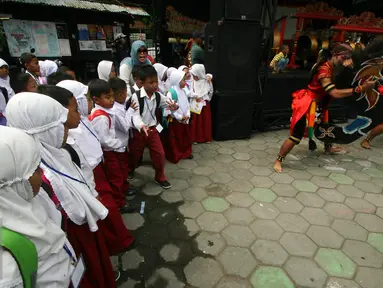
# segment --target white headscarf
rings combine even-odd
[[[189,117],[190,115],[190,107],[187,95],[187,91],[185,91],[185,89],[180,87],[180,83],[183,78],[184,78],[186,73],[182,71],[176,71],[171,74],[170,81],[171,88],[175,90],[178,96],[178,104],[179,108],[177,111],[180,115]]]
[[[92,190],[86,185],[77,181],[86,182],[81,171],[71,160],[66,152],[60,149],[64,139],[64,123],[66,122],[68,110],[55,100],[42,94],[25,92],[15,95],[8,104],[7,109],[7,118],[9,126],[19,128],[28,134],[33,135],[40,144],[41,155],[46,164],[40,164],[46,177],[50,182],[55,193],[60,201],[60,203],[70,219],[77,225],[88,223],[90,231],[96,231],[98,227],[96,222],[100,219],[104,219],[108,215],[108,211],[92,194]],[[47,166],[49,166],[60,172],[59,174]],[[74,179],[71,179],[60,174],[60,173],[67,175]]]
[[[49,285],[55,284],[65,288],[69,285],[71,266],[71,260],[63,248],[65,243],[70,250],[72,249],[66,238],[65,233],[48,217],[47,213],[37,198],[33,196],[32,186],[28,180],[33,174],[40,164],[40,152],[38,148],[38,144],[33,137],[27,135],[20,130],[8,127],[0,127],[0,150],[2,155],[0,158],[0,208],[3,226],[13,231],[23,235],[33,242],[37,250],[38,256],[37,287],[53,287]],[[8,265],[3,266],[3,273],[7,274],[7,278],[16,281],[17,273]],[[13,287],[12,285],[7,286],[9,283],[2,283],[7,287]],[[42,191],[39,193],[46,193]]]
[[[189,78],[190,79],[185,79],[186,84],[188,85],[188,89],[191,89],[192,88],[192,84],[193,80],[191,74],[188,75],[190,75]],[[185,72],[182,70],[186,69],[190,70],[189,67],[188,67],[184,65],[183,65],[178,68],[178,72],[179,71]]]
[[[58,68],[57,64],[53,61],[49,60],[44,60],[46,61],[39,61],[41,77],[47,77],[52,74],[56,72],[57,72]]]
[[[177,69],[173,67],[171,67],[166,71],[167,75],[167,79],[165,83],[165,87],[167,92],[171,87],[172,86],[170,80],[171,82],[171,76],[173,72],[177,71]]]
[[[111,70],[112,68],[113,62],[104,60],[100,62],[99,63],[97,69],[99,79],[107,81],[109,81],[110,77]]]
[[[8,76],[4,78],[1,78],[0,76],[0,86],[6,88],[6,89],[8,93],[8,99],[9,99],[15,94],[13,90],[10,85],[10,77]],[[9,67],[9,65],[4,60],[0,58],[0,67],[5,66]]]
[[[69,130],[69,136],[71,136],[79,147],[85,159],[88,163],[92,171],[101,161],[103,156],[103,152],[99,140],[97,133],[94,129],[88,118],[88,102],[86,96],[88,91],[88,87],[81,83],[73,80],[64,80],[57,84],[57,86],[64,88],[70,91],[74,96],[76,98],[81,116],[81,120],[80,124],[78,128]]]
[[[152,66],[156,69],[158,77],[158,87],[161,93],[165,93],[166,92],[165,81],[162,80],[164,76],[168,69],[169,68],[160,63],[156,63]]]
[[[191,74],[198,77],[200,79],[197,81],[193,80],[193,87],[191,87],[192,92],[196,95],[201,98],[205,96],[209,93],[211,86],[208,81],[204,65],[202,64],[196,64],[194,65],[193,65],[190,71]]]

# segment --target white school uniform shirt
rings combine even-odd
[[[114,117],[112,109],[107,109],[99,105],[95,104],[95,108],[93,109],[91,114],[93,114],[95,110],[102,110],[108,113],[110,117],[111,122],[109,125],[109,121],[108,117],[102,116],[95,117],[91,122],[94,129],[99,137],[100,142],[102,147],[104,151],[108,151],[125,152],[126,146],[121,140],[117,138],[115,130]]]
[[[193,98],[201,98],[206,101],[211,101],[213,94],[214,90],[212,82],[209,83],[207,80],[204,79],[196,81],[194,80],[192,81],[192,85],[190,88],[191,92],[190,97]],[[206,79],[209,75],[212,79],[213,78],[213,74],[206,74]],[[197,83],[201,81],[205,83]]]
[[[184,117],[189,117],[190,119],[190,105],[187,94],[187,90],[178,88],[180,89],[178,91],[177,89],[178,103],[179,109],[175,111],[172,112],[173,117],[179,121]],[[171,100],[172,100],[172,96],[170,92],[167,93],[167,98]]]
[[[141,130],[142,126],[146,125],[148,127],[157,126],[156,111],[156,97],[154,92],[150,100],[144,88],[142,87],[140,90],[140,97],[144,99],[144,106],[142,115],[140,115],[140,106],[137,97],[136,93],[132,96],[132,100],[137,104],[137,110],[135,111],[132,119],[133,125],[137,130]],[[160,93],[160,102],[159,107],[164,108],[168,107],[167,103],[168,99]]]
[[[134,113],[134,109],[130,108],[126,111],[125,109],[125,105],[121,104],[117,102],[114,102],[114,106],[113,106],[112,110],[114,114],[114,120],[116,136],[119,140],[120,139],[124,146],[127,146],[129,141],[129,130],[131,129],[132,125],[132,117]]]

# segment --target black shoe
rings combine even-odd
[[[132,172],[129,172],[128,175],[128,180],[134,180],[135,179],[135,175],[133,170]]]
[[[127,203],[127,204],[119,209],[120,213],[123,214],[130,213],[134,213],[136,210],[134,206],[130,204]]]
[[[125,192],[125,196],[128,197],[132,197],[136,196],[137,192],[137,189],[133,188],[129,188],[129,190]]]
[[[171,185],[167,180],[163,181],[158,181],[156,180],[155,182],[160,185],[163,189],[170,189],[171,187]]]
[[[114,271],[115,279],[116,283],[118,281],[121,275],[122,274],[118,271]]]
[[[188,157],[186,158],[189,159],[191,159],[189,160],[194,159],[194,156],[192,154]]]

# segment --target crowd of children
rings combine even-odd
[[[0,182],[0,209],[2,213],[2,234],[12,233],[23,239],[37,261],[33,271],[25,269],[23,261],[17,257],[17,247],[6,247],[6,240],[1,244],[9,250],[2,256],[5,269],[0,284],[9,287],[17,287],[28,281],[36,281],[38,287],[68,287],[70,283],[75,287],[116,287],[117,272],[112,269],[110,255],[120,255],[130,249],[135,241],[124,225],[121,214],[135,212],[136,208],[128,201],[138,193],[130,184],[128,179],[134,179],[134,173],[141,163],[145,146],[149,149],[155,172],[154,181],[164,189],[172,187],[165,174],[165,159],[173,163],[192,158],[192,144],[211,142],[210,102],[213,92],[212,75],[206,75],[204,66],[199,64],[192,67],[168,68],[160,64],[150,65],[141,55],[147,55],[146,47],[139,41],[135,44],[136,58],[121,65],[136,65],[125,67],[125,80],[117,77],[113,63],[109,61],[100,61],[97,71],[100,79],[91,80],[87,86],[75,80],[74,72],[66,67],[58,67],[54,61],[40,61],[32,54],[26,53],[19,59],[26,71],[9,79],[7,63],[0,58],[0,148],[6,152],[0,160],[1,177]],[[134,79],[134,86],[129,83],[130,78]],[[30,277],[33,273],[37,275],[34,280]]]

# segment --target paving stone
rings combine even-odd
[[[203,151],[199,152],[200,155],[205,158],[213,158],[219,155],[218,154],[216,151],[208,150],[201,150]]]
[[[193,286],[210,288],[215,286],[223,275],[223,272],[218,262],[212,259],[206,258],[196,257],[184,268],[184,272],[188,283]],[[203,271],[204,273],[199,272]]]
[[[374,214],[376,211],[376,207],[369,202],[363,199],[353,198],[347,198],[345,202],[345,204],[354,210],[354,211],[362,213],[367,213]]]
[[[249,170],[256,176],[268,176],[272,174],[273,173],[269,168],[260,166],[254,166]]]
[[[205,166],[212,167],[217,163],[214,159],[208,158],[200,158],[202,159],[197,159],[196,162],[197,162],[199,166]]]
[[[294,256],[310,257],[314,256],[317,246],[313,241],[304,234],[286,232],[282,237],[280,241],[281,245],[285,248],[288,253]]]
[[[383,231],[383,219],[380,218],[375,215],[368,214],[358,213],[355,219],[356,222],[360,225],[366,229],[371,232],[380,233],[382,233]]]
[[[232,224],[244,225],[248,225],[254,221],[255,217],[248,209],[236,207],[231,207],[227,210],[226,210],[224,214],[228,221]]]
[[[338,233],[342,236],[347,239],[366,241],[368,233],[365,229],[356,223],[352,221],[337,219],[336,218],[332,225],[332,228]]]
[[[247,161],[251,159],[253,157],[250,154],[246,153],[237,153],[239,152],[236,153],[232,155],[234,159],[238,160]]]
[[[359,265],[368,267],[377,268],[381,268],[383,263],[383,255],[367,243],[353,240],[346,240],[342,250],[355,262]]]
[[[238,140],[234,141],[235,145],[238,147],[242,147],[249,146],[251,144],[247,139],[245,140]]]
[[[184,217],[189,218],[195,218],[202,214],[205,211],[199,202],[189,201],[188,201],[178,208],[179,211]]]
[[[201,201],[206,198],[208,196],[206,192],[203,188],[196,187],[192,187],[192,186],[182,191],[181,194],[186,201]]]
[[[250,170],[253,166],[249,161],[245,161],[237,160],[231,163],[231,165],[236,169],[243,169]]]
[[[381,207],[383,207],[383,195],[381,194],[377,194],[367,193],[364,198],[365,199],[376,206]]]
[[[284,264],[288,257],[287,253],[284,249],[278,242],[266,240],[258,240],[252,245],[251,249],[254,254],[258,260],[259,260],[264,264],[269,265],[280,266]]]
[[[333,230],[327,227],[319,226],[311,226],[307,232],[306,234],[319,246],[321,247],[339,249],[342,245],[344,238],[337,233]]]
[[[359,198],[363,198],[365,194],[365,192],[364,192],[358,188],[352,185],[338,185],[336,189],[344,195],[348,197]]]
[[[293,182],[295,180],[292,177],[285,173],[274,173],[269,177],[275,182],[281,184],[289,184]]]
[[[248,249],[236,247],[228,247],[219,255],[218,259],[224,268],[225,272],[230,275],[241,276],[239,277],[245,278],[249,276],[255,267],[256,267],[257,263],[250,251]]]
[[[288,174],[293,178],[297,180],[310,180],[313,176],[313,175],[305,171],[296,170],[292,170],[291,172],[290,170]],[[298,165],[302,163],[298,162]],[[292,168],[290,164],[289,166],[291,168]]]
[[[309,207],[320,208],[325,204],[325,201],[320,197],[313,193],[305,192],[300,192],[296,197],[297,200],[302,203],[305,207]]]
[[[354,182],[354,180],[348,176],[343,174],[335,173],[331,173],[329,176],[329,178],[335,181],[336,183],[341,184],[348,185],[352,185]]]
[[[251,288],[251,287],[250,283],[246,280],[241,279],[236,277],[223,277],[219,283],[216,287],[217,288]]]
[[[198,165],[196,161],[188,159],[187,159],[180,161],[177,165],[178,167],[182,169],[191,170],[197,167]]]
[[[200,176],[194,175],[189,179],[187,180],[189,184],[190,185],[195,187],[204,188],[211,184],[212,182],[209,178],[205,176]]]
[[[372,178],[371,177],[361,172],[353,170],[348,170],[346,173],[346,175],[350,176],[352,178],[357,181],[368,181]]]
[[[164,206],[166,207],[160,207],[156,208],[149,213],[149,217],[152,222],[160,224],[167,224],[175,218],[176,218],[176,214],[174,210],[170,207],[168,206]]]
[[[252,223],[250,227],[255,235],[259,238],[263,239],[272,240],[279,240],[282,235],[284,231],[283,230],[276,222],[271,220],[257,219]]]
[[[229,148],[220,148],[220,150],[219,148],[217,152],[220,154],[229,155],[231,155],[235,153],[235,151],[233,149]]]
[[[230,245],[240,247],[250,247],[253,242],[254,242],[256,238],[254,234],[252,232],[247,226],[231,225],[230,225],[222,231],[222,235],[225,239],[227,244]]]
[[[209,176],[211,180],[215,183],[223,184],[227,184],[233,179],[228,173],[218,172],[214,172]]]
[[[250,280],[252,287],[273,288],[294,288],[294,284],[292,282],[289,278],[281,268],[265,266],[260,266],[252,275]]]
[[[332,189],[320,188],[317,192],[317,194],[325,200],[330,202],[334,202],[343,203],[345,199],[345,196],[334,189]]]
[[[186,285],[178,279],[176,274],[173,270],[167,267],[159,267],[154,271],[152,275],[147,282],[145,286],[146,287],[155,287],[160,283],[166,283],[167,287],[171,287],[178,288],[185,287]]]
[[[383,270],[381,269],[368,268],[364,267],[360,267],[358,270],[357,277],[356,275],[355,281],[364,288],[378,288],[383,287]]]
[[[254,176],[250,181],[253,185],[255,187],[265,188],[269,188],[273,186],[276,183],[269,178],[270,177],[262,176]]]
[[[328,177],[330,174],[330,172],[325,169],[317,167],[308,167],[307,172],[313,175],[313,176]]]
[[[123,219],[123,221],[127,229],[133,231],[138,229],[144,225],[145,220],[142,215],[141,215],[138,213],[133,213],[131,214],[125,214],[121,215]]]
[[[232,165],[229,163],[221,163],[217,162],[214,166],[211,167],[217,172],[229,173],[230,172],[234,169]],[[223,155],[222,155],[220,156],[225,156]]]
[[[286,231],[290,232],[305,233],[309,227],[309,223],[300,216],[301,215],[286,213],[281,213],[276,220],[277,223]]]
[[[159,248],[169,241],[169,235],[167,230],[167,226],[163,225],[160,225],[156,223],[150,223],[141,228],[135,235],[136,245],[142,245],[151,248]],[[151,240],[156,239],[156,242]]]
[[[311,180],[311,182],[317,185],[318,187],[323,188],[333,189],[337,186],[337,182],[334,181],[326,176],[327,177],[319,176],[314,176]]]
[[[273,162],[270,159],[264,158],[253,158],[248,162],[255,166],[268,166]],[[254,157],[257,157],[256,153],[257,154],[262,152],[259,151],[250,151],[252,152],[248,153]]]
[[[285,266],[286,271],[295,282],[297,284],[301,286],[313,288],[321,288],[324,286],[326,279],[326,273],[322,269],[318,267],[316,263],[309,259],[302,258],[292,257],[287,262]]]
[[[378,216],[383,219],[383,208],[378,208],[376,214]]]
[[[142,188],[142,191],[145,195],[150,196],[156,196],[162,193],[163,189],[157,184],[155,183],[149,182]]]
[[[140,282],[136,281],[132,279],[128,279],[128,280],[119,286],[119,287],[124,288],[133,288],[137,286],[135,285],[139,285]]]
[[[374,247],[377,250],[382,253],[383,253],[383,234],[381,233],[370,233],[368,237],[368,243]]]
[[[224,249],[225,245],[226,245],[224,240],[220,234],[216,233],[201,232],[195,239],[195,241],[199,250],[208,255],[216,256]]]
[[[216,197],[208,197],[202,201],[202,204],[207,211],[222,213],[230,207],[230,205],[224,198]]]
[[[245,169],[234,169],[229,173],[234,179],[241,180],[249,180],[254,176],[249,170]]]
[[[310,224],[317,225],[330,226],[334,218],[326,212],[321,209],[315,208],[311,208],[305,207],[301,213],[300,215],[307,220]]]
[[[332,203],[330,202],[325,205],[323,209],[329,214],[334,217],[336,218],[343,219],[352,220],[354,217],[356,213],[351,209],[343,204],[339,203]]]
[[[228,185],[228,187],[234,191],[238,192],[242,192],[247,193],[251,191],[254,187],[249,181],[243,180],[232,180]]]
[[[180,218],[175,220],[174,220],[168,225],[168,229],[170,236],[176,239],[183,240],[187,240],[194,236],[200,229],[195,220],[193,219],[184,219]]]
[[[355,181],[354,186],[355,186],[361,190],[368,193],[380,193],[382,192],[382,188],[378,186],[371,182],[365,181]]]
[[[226,199],[231,205],[245,208],[249,207],[255,202],[253,198],[249,194],[245,193],[234,192],[232,193],[226,197]]]
[[[160,195],[161,199],[168,203],[175,203],[183,201],[183,198],[180,192],[171,190],[173,191],[165,191]]]
[[[216,213],[212,212],[205,212],[200,216],[198,217],[197,222],[201,228],[202,230],[212,232],[219,232],[223,230],[228,224],[228,222],[225,217],[221,214]]]
[[[262,151],[266,149],[266,145],[262,144],[251,144],[249,147],[251,150]]]
[[[280,213],[278,209],[271,203],[265,203],[257,202],[252,206],[250,208],[251,212],[258,218],[265,219],[275,219]]]
[[[339,277],[351,279],[356,271],[356,264],[341,251],[332,249],[320,248],[317,253],[314,259],[318,263],[320,267],[326,271],[329,276]]]
[[[274,204],[278,209],[280,212],[289,213],[299,213],[303,208],[303,207],[298,201],[293,198],[283,197],[278,197],[274,202]]]
[[[383,171],[380,170],[375,168],[366,168],[368,169],[364,169],[363,172],[364,173],[372,177],[379,178],[383,178]],[[379,163],[379,164],[383,164],[383,163]],[[381,158],[380,156],[379,158]]]
[[[342,279],[340,278],[330,278],[327,283],[325,287],[326,288],[360,288],[360,286],[358,284],[351,280]]]
[[[276,184],[271,187],[271,190],[275,192],[278,196],[287,197],[295,197],[298,193],[299,191],[294,187],[290,184]]]
[[[185,241],[175,241],[175,242],[167,244],[162,247],[160,251],[160,255],[166,262],[170,262],[175,263],[178,265],[184,265],[188,263],[193,257],[193,253],[191,248],[189,244]]]
[[[270,203],[274,201],[277,197],[277,196],[272,190],[265,188],[254,188],[250,193],[251,196],[257,201],[262,202],[266,202]]]
[[[129,269],[133,270],[138,269],[141,263],[145,261],[145,258],[140,253],[137,249],[132,249],[134,250],[130,250],[124,254],[122,258],[123,264],[124,269]]]
[[[377,164],[382,165],[383,163],[383,161],[381,157],[377,156],[372,156],[368,158],[368,160]]]
[[[306,192],[310,192],[313,193],[317,191],[319,187],[310,181],[304,180],[296,180],[291,184],[300,191]]]
[[[193,173],[199,175],[204,176],[208,176],[214,172],[214,169],[212,167],[206,166],[198,166],[200,167],[196,167],[193,171]]]

